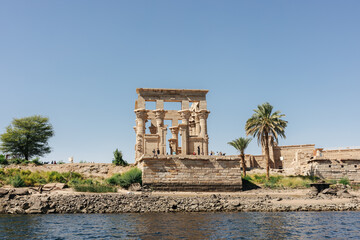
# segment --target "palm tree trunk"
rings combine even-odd
[[[246,175],[246,171],[245,158],[245,154],[243,153],[241,153],[241,163],[243,171],[243,177],[247,176]]]
[[[265,152],[266,168],[266,179],[269,180],[269,173],[270,169],[269,164],[269,157],[270,159],[269,152],[269,146],[268,139],[269,141],[268,134],[269,133],[265,133],[265,142],[264,140],[265,146]]]

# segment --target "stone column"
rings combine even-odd
[[[165,155],[166,153],[166,129],[164,129],[164,124],[165,110],[161,109],[156,109],[158,110],[154,110],[156,122],[157,132],[160,137],[160,144],[159,151],[160,149],[160,154]]]
[[[198,112],[198,116],[200,120],[200,132],[199,136],[205,138],[205,137],[207,134],[207,122],[206,122],[208,115],[210,112],[206,110],[201,110]]]
[[[195,135],[198,136],[200,135],[200,120],[198,115],[196,112],[195,117],[195,125],[196,123],[195,128],[196,130]]]
[[[199,137],[201,137],[203,142],[203,145],[202,154],[207,155],[208,155],[208,141],[207,126],[207,119],[209,113],[211,113],[207,110],[203,110],[205,109],[201,110],[197,113],[197,114],[199,118],[200,126],[200,130]]]
[[[183,110],[179,111],[179,112],[183,123],[179,124],[180,130],[180,134],[182,138],[181,155],[188,155],[188,145],[189,129],[188,122],[191,114],[190,110]]]
[[[144,147],[145,127],[145,123],[147,119],[147,111],[144,109],[137,109],[135,110],[136,118],[136,136],[135,155],[136,159],[138,159],[145,153],[144,151]]]
[[[173,152],[175,152],[177,156],[178,148],[178,139],[179,127],[177,126],[173,127],[168,128],[170,129],[172,134],[172,138],[170,139],[169,140],[170,144],[172,148]],[[170,154],[172,154],[171,152]]]
[[[209,139],[207,133],[204,139],[203,152],[204,155],[208,155],[208,146],[209,140],[208,142]]]

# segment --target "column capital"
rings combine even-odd
[[[175,127],[169,127],[170,130],[172,134],[178,134],[179,130],[179,127],[177,126],[173,126]]]
[[[141,119],[146,120],[147,116],[147,110],[143,109],[138,109],[134,110],[135,113],[137,118]]]
[[[206,120],[210,112],[211,111],[205,110],[201,110],[197,112],[197,116],[201,119],[205,119]]]
[[[191,111],[187,109],[188,110],[181,110],[177,112],[179,112],[182,119],[182,120],[186,120],[186,121],[190,118],[191,114]]]
[[[155,118],[158,119],[164,119],[166,111],[162,109],[157,109],[152,111],[155,113]]]

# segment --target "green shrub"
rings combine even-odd
[[[47,182],[56,182],[65,183],[67,182],[63,175],[61,173],[54,171],[50,171],[52,172],[46,172],[47,178]]]
[[[266,179],[266,175],[265,174],[257,175],[259,174],[254,174],[253,179],[254,182],[260,184],[261,184],[265,183]]]
[[[319,178],[311,176],[291,176],[273,175],[269,177],[269,180],[266,180],[266,175],[264,174],[256,174],[252,175],[247,175],[244,179],[249,181],[254,184],[258,184],[264,187],[269,188],[305,188],[310,187],[310,184],[314,182],[314,181]]]
[[[68,181],[71,181],[73,179],[83,179],[83,177],[80,173],[72,172],[65,172],[61,174],[63,175],[62,176]]]
[[[129,164],[123,159],[122,152],[117,149],[113,152],[114,158],[113,162],[112,160],[113,164],[114,164],[118,166],[126,166]]]
[[[21,177],[20,175],[16,175],[10,178],[10,182],[9,182],[12,186],[16,188],[19,187],[23,187],[25,186],[25,182],[24,181]]]
[[[98,192],[96,193],[103,192],[116,192],[117,190],[117,189],[111,186],[99,184],[75,184],[73,187],[75,191],[82,192]]]
[[[8,165],[8,161],[6,159],[4,155],[0,155],[0,165]]]
[[[115,174],[110,178],[106,180],[109,184],[118,185],[124,188],[128,188],[132,183],[138,183],[142,184],[142,171],[139,169],[135,167],[120,175],[121,174]]]
[[[350,182],[348,178],[346,177],[342,178],[339,180],[339,183],[345,185],[345,186],[350,184]]]
[[[19,158],[16,158],[9,160],[9,163],[12,164],[20,164],[24,161],[23,160]]]
[[[241,178],[244,180],[251,181],[252,180],[251,176],[247,175]]]
[[[335,184],[337,184],[337,181],[332,179],[331,180],[327,180],[326,182],[332,185]]]
[[[36,165],[43,165],[42,161],[41,163],[39,159],[40,158],[35,158],[31,160],[31,164],[32,163]]]
[[[114,175],[107,179],[106,180],[107,183],[113,185],[120,185],[121,174],[114,174]]]

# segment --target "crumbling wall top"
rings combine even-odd
[[[139,97],[141,97],[146,101],[150,101],[163,100],[167,102],[180,102],[185,100],[186,101],[193,102],[202,101],[206,100],[206,94],[207,94],[209,90],[193,89],[173,89],[151,88],[137,88],[136,91]]]

